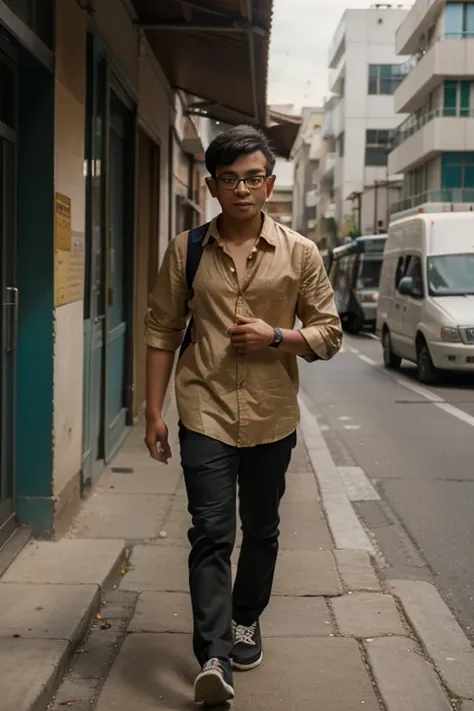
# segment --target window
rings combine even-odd
[[[444,116],[453,117],[468,117],[473,113],[472,108],[474,108],[474,81],[461,81],[451,80],[444,83]]]
[[[422,299],[424,291],[423,286],[422,265],[420,257],[416,256],[412,256],[407,258],[408,260],[405,275],[407,277],[411,277],[413,281],[413,288],[412,297],[418,299]]]
[[[383,258],[379,257],[362,256],[360,260],[356,287],[358,290],[367,289],[378,289],[379,284]]]
[[[366,133],[365,166],[386,166],[388,159],[388,152],[390,132],[385,129],[374,129],[365,131]]]
[[[344,132],[339,135],[339,136],[337,140],[337,145],[338,153],[339,157],[344,157],[345,149],[345,136]]]
[[[474,152],[453,152],[442,154],[442,189],[474,189]]]
[[[427,267],[429,292],[431,296],[438,296],[474,294],[474,254],[458,254],[429,257]]]
[[[400,65],[385,64],[383,65],[369,65],[369,78],[368,93],[371,95],[392,95],[403,79]]]
[[[474,37],[474,2],[454,2],[446,4],[445,15],[445,35],[449,38],[453,38]]]

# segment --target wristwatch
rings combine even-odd
[[[275,328],[274,331],[274,339],[270,345],[271,348],[278,348],[283,340],[283,336],[282,332],[280,328]]]

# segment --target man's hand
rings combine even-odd
[[[172,455],[168,439],[168,427],[161,417],[156,417],[154,418],[147,418],[146,423],[146,428],[145,443],[151,457],[156,460],[162,463],[167,464]]]
[[[274,328],[260,319],[250,318],[238,316],[236,325],[232,326],[228,332],[230,336],[232,345],[239,354],[245,354],[259,350],[267,347],[273,342],[275,335]]]

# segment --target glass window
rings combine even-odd
[[[448,189],[461,188],[462,184],[463,174],[462,165],[445,165],[442,169],[442,189]]]
[[[456,116],[457,110],[457,93],[458,81],[445,81],[444,88],[444,116]]]
[[[382,258],[378,258],[362,256],[359,263],[358,275],[356,288],[359,290],[364,289],[377,289],[379,285],[382,262]]]
[[[388,149],[389,131],[385,129],[372,129],[366,131],[366,140],[365,163],[366,166],[386,166],[388,159]]]
[[[392,95],[399,84],[400,84],[403,78],[401,74],[400,67],[399,65],[384,64],[385,65],[369,65],[369,85],[368,90],[370,95]]]
[[[468,37],[474,38],[474,3],[466,3],[465,8],[464,29]]]
[[[386,166],[388,158],[387,153],[387,149],[383,146],[367,146],[365,154],[365,166]]]
[[[429,293],[433,296],[442,296],[474,294],[474,254],[455,254],[429,257],[427,265]]]
[[[463,27],[463,3],[459,3],[447,3],[445,11],[445,32],[447,37],[457,38],[462,37]]]
[[[470,108],[471,81],[460,81],[460,116],[463,117],[469,116]]]
[[[423,298],[423,283],[422,268],[421,259],[417,256],[411,256],[406,272],[406,276],[413,278],[413,292],[412,294],[413,298]]]
[[[474,165],[467,164],[465,167],[464,174],[463,187],[469,189],[474,189]]]

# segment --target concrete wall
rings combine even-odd
[[[369,95],[368,90],[369,64],[398,64],[404,61],[395,51],[395,32],[407,13],[402,9],[348,10],[344,16],[345,38],[345,53],[342,59],[345,74],[344,93],[340,100],[340,133],[344,132],[345,155],[338,158],[335,170],[336,202],[336,218],[339,224],[352,217],[352,203],[346,199],[352,192],[362,192],[376,180],[386,180],[386,169],[365,166],[366,129],[394,129],[404,118],[395,113],[393,96],[379,95]]]
[[[72,233],[84,239],[85,223],[85,199],[83,169],[84,152],[85,96],[85,65],[86,15],[79,8],[75,0],[62,0],[57,4],[56,27],[55,143],[55,191],[65,194],[71,198]],[[78,492],[80,483],[82,440],[83,352],[83,300],[56,307],[55,322],[54,374],[54,424],[53,495],[60,495],[70,483]]]

